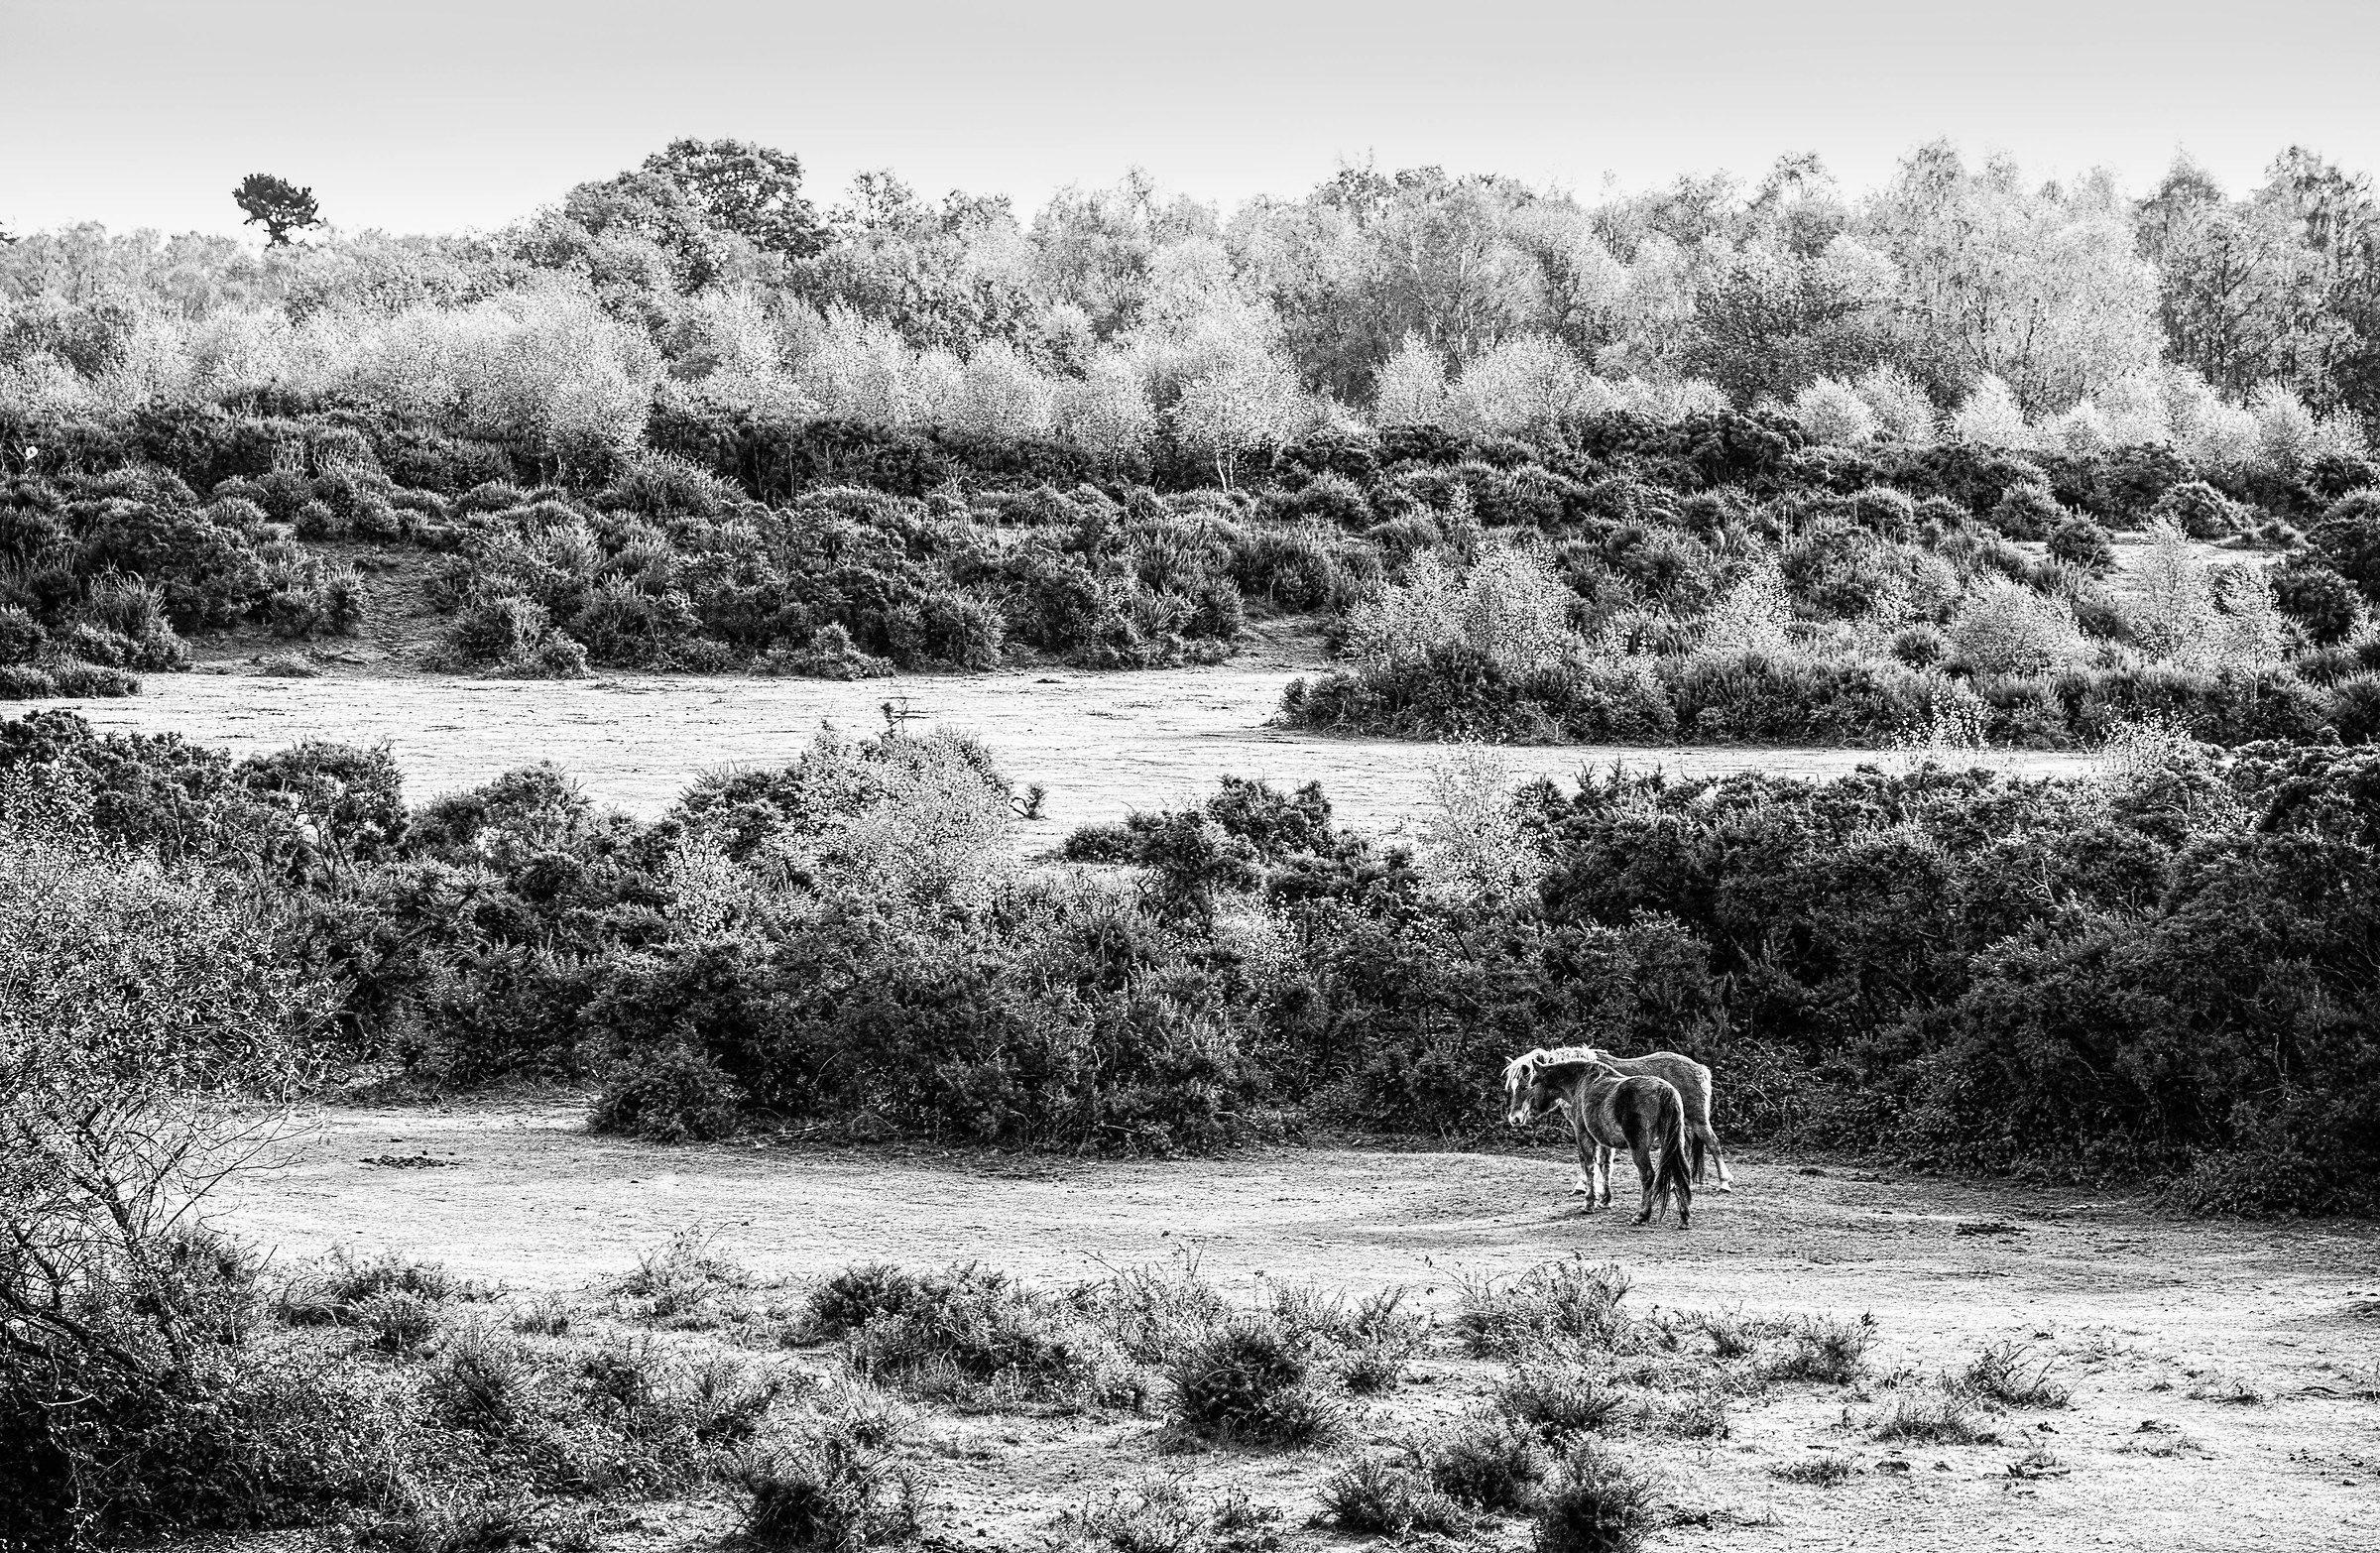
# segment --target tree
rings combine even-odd
[[[269,246],[288,246],[290,231],[311,228],[322,224],[310,187],[298,187],[276,176],[259,173],[248,175],[232,193],[235,201],[246,214],[243,224],[263,223],[267,227]]]
[[[707,142],[683,137],[644,160],[643,171],[673,182],[714,227],[741,235],[759,248],[790,258],[808,257],[826,246],[829,232],[813,206],[800,192],[803,170],[797,155],[735,139]]]
[[[1948,144],[1937,142],[1913,153],[1867,206],[1863,236],[1897,266],[1896,308],[1906,364],[1948,387],[1968,385],[1988,374],[2002,379],[2025,416],[2058,410],[2156,363],[2157,275],[2137,253],[2133,224],[2102,174],[2073,183],[2028,187],[2016,166],[1999,158],[1971,171]]]

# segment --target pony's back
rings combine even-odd
[[[1705,1065],[1677,1052],[1659,1051],[1628,1058],[1596,1048],[1578,1048],[1581,1054],[1622,1074],[1647,1076],[1664,1080],[1677,1090],[1690,1124],[1709,1125],[1712,1093],[1711,1070]]]

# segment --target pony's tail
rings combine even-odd
[[[1705,1133],[1699,1129],[1688,1131],[1691,1178],[1698,1183],[1705,1180],[1708,1160],[1708,1149]]]
[[[1682,1228],[1690,1211],[1692,1191],[1692,1170],[1700,1165],[1701,1144],[1698,1140],[1692,1145],[1698,1158],[1691,1167],[1688,1158],[1688,1136],[1681,1100],[1673,1089],[1663,1097],[1658,1124],[1660,1161],[1656,1173],[1656,1198],[1674,1195]]]

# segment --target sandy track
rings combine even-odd
[[[1050,845],[1078,823],[1201,799],[1226,773],[1291,784],[1321,779],[1343,821],[1383,829],[1416,809],[1426,780],[1427,747],[1389,740],[1326,738],[1269,726],[1287,680],[1312,666],[1278,654],[1221,667],[1097,674],[1065,669],[972,675],[913,675],[852,683],[693,676],[618,676],[563,683],[406,675],[277,679],[248,674],[153,674],[137,699],[67,702],[102,730],[170,731],[246,756],[310,738],[392,745],[416,800],[483,781],[515,766],[550,759],[570,772],[594,800],[650,817],[706,768],[789,761],[825,721],[855,735],[882,731],[881,703],[901,696],[926,717],[911,727],[950,726],[982,736],[1016,781],[1048,787],[1047,820],[1026,830],[1028,844]],[[1513,747],[1508,758],[1518,772],[1566,778],[1618,762],[1688,774],[1758,770],[1819,778],[1879,759],[1875,751],[1822,749],[1579,747]],[[1993,751],[1987,763],[2035,775],[2080,771],[2085,756]]]
[[[1405,1282],[1429,1309],[1450,1309],[1456,1272],[1506,1272],[1573,1252],[1624,1263],[1635,1279],[1632,1304],[1875,1314],[1882,1328],[1876,1370],[1959,1368],[1988,1341],[2032,1338],[2059,1349],[2076,1407],[2004,1421],[2027,1439],[1995,1447],[1908,1447],[1908,1476],[1871,1475],[1833,1493],[1775,1484],[1765,1467],[1822,1447],[1876,1461],[1891,1453],[1842,1432],[1843,1394],[1806,1388],[1747,1406],[1731,1440],[1657,1457],[1677,1498],[1714,1509],[1712,1525],[1663,1537],[1661,1547],[2368,1549],[2380,1543],[2380,1406],[2342,1394],[2340,1370],[2380,1362],[2380,1325],[2352,1308],[2380,1294],[2380,1227],[2173,1223],[2124,1200],[1745,1158],[1732,1196],[1699,1195],[1694,1230],[1637,1230],[1610,1216],[1580,1217],[1564,1194],[1569,1174],[1551,1148],[1504,1154],[1272,1148],[1213,1160],[1110,1162],[900,1148],[818,1150],[747,1143],[671,1148],[588,1135],[568,1099],[423,1110],[331,1110],[318,1115],[309,1153],[275,1176],[243,1182],[225,1204],[225,1226],[298,1258],[337,1244],[441,1257],[459,1270],[529,1288],[564,1288],[619,1269],[681,1227],[718,1226],[727,1250],[765,1273],[798,1281],[867,1257],[925,1264],[972,1257],[1039,1279],[1074,1279],[1196,1246],[1209,1274],[1245,1293],[1257,1273],[1360,1289]],[[1052,1424],[1046,1450],[1070,1468],[1031,1493],[1080,1493],[1086,1435]],[[2224,1405],[2188,1394],[2212,1373],[2248,1379],[2274,1398],[2265,1405]],[[2025,1484],[2006,1466],[2036,1441],[2062,1457],[2072,1475]],[[1281,1464],[1274,1493],[1308,1493],[1322,1467]],[[1014,1462],[985,1476],[984,1504],[1021,1492]],[[361,1160],[422,1151],[449,1166],[397,1170]],[[1461,1362],[1439,1361],[1440,1381],[1478,1389]],[[1425,1405],[1471,1405],[1439,1384]],[[1099,1449],[1136,1450],[1130,1427]]]

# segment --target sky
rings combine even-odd
[[[1630,189],[1724,169],[1754,178],[1780,154],[1815,149],[1849,189],[1873,186],[1915,145],[1946,136],[1973,155],[2002,151],[2044,178],[2107,166],[2138,192],[2185,149],[2236,191],[2293,142],[2356,171],[2380,174],[2380,0],[2275,0],[2218,7],[2189,0],[1997,0],[1954,6],[1918,0],[1573,0],[1551,3],[1035,0],[988,4],[685,0],[0,0],[0,227],[19,232],[91,219],[112,227],[238,232],[230,190],[245,173],[268,171],[309,187],[341,230],[445,231],[499,228],[681,136],[754,139],[800,155],[812,196],[829,203],[857,171],[890,168],[921,192],[1010,193],[1027,213],[1058,186],[1104,184],[1139,165],[1165,187],[1231,206],[1258,192],[1295,197],[1348,162],[1500,173],[1593,195],[1608,179]]]

